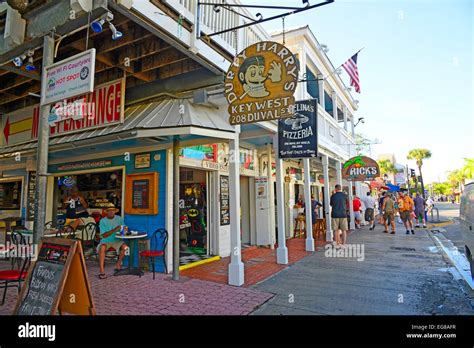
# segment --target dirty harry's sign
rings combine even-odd
[[[343,178],[349,181],[361,181],[372,180],[380,176],[380,172],[378,164],[376,161],[368,157],[359,155],[350,159],[344,163],[343,168],[342,174]]]
[[[229,104],[228,111],[230,115],[229,121],[232,125],[274,120],[292,116],[295,102],[293,95],[297,85],[298,71],[298,65],[296,59],[290,50],[277,42],[263,41],[249,46],[236,56],[225,77],[225,95]]]

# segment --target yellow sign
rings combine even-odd
[[[274,120],[292,116],[295,100],[293,95],[297,85],[298,73],[298,62],[290,50],[277,42],[263,41],[249,46],[236,56],[225,77],[225,95],[229,104],[228,111],[230,115],[229,123],[234,124],[241,124]]]

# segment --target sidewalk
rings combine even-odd
[[[273,295],[265,292],[195,279],[183,276],[179,281],[171,281],[171,275],[156,274],[156,279],[152,280],[152,273],[148,272],[140,278],[136,276],[112,276],[113,270],[113,264],[107,264],[106,271],[108,278],[103,280],[98,279],[98,262],[88,261],[87,265],[89,278],[97,315],[247,315],[258,306],[270,299]],[[0,307],[0,315],[11,315],[17,299],[17,290],[9,287],[5,304]],[[11,265],[8,261],[0,261],[0,268],[5,269]]]
[[[244,264],[244,287],[248,287],[264,280],[285,269],[289,266],[311,254],[310,252],[305,251],[305,238],[294,238],[286,241],[288,250],[289,260],[289,265],[281,265],[276,263],[276,249],[272,249],[253,246],[242,250],[242,260]],[[191,268],[180,272],[185,276],[198,279],[211,281],[223,284],[227,284],[228,278],[228,266],[230,262],[230,256],[220,260]],[[322,248],[326,243],[321,240],[315,240],[315,245],[316,251]]]
[[[289,268],[251,288],[257,290],[274,293],[274,297],[256,310],[254,314],[274,315],[391,315],[474,315],[474,293],[466,291],[464,284],[453,276],[453,267],[439,250],[431,237],[429,230],[416,229],[415,235],[406,235],[404,229],[397,223],[397,234],[393,235],[383,233],[383,227],[378,224],[374,231],[369,231],[367,226],[350,234],[348,241],[349,245],[364,247],[362,256],[342,252],[338,255],[323,250],[312,254]]]

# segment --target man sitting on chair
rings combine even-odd
[[[121,269],[122,263],[125,253],[128,248],[124,242],[116,238],[116,233],[120,231],[121,225],[124,225],[123,218],[115,215],[118,211],[112,203],[104,211],[106,212],[107,216],[101,219],[99,224],[100,228],[100,235],[101,239],[98,246],[100,269],[99,279],[106,279],[105,269],[104,271],[105,263],[105,256],[107,251],[111,248],[115,249],[119,254],[118,260],[115,267],[114,275],[118,273]]]

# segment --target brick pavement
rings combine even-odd
[[[156,274],[156,279],[152,280],[152,274],[147,272],[143,277],[133,276],[122,276],[116,277],[112,276],[113,270],[113,264],[107,264],[106,271],[109,277],[103,280],[96,278],[99,272],[97,262],[88,260],[87,265],[97,315],[246,315],[271,298],[273,294],[250,289],[184,277],[179,281],[172,281],[170,275]],[[0,307],[0,315],[7,315],[11,314],[17,299],[17,291],[13,288],[9,288],[7,295],[7,299],[4,305]],[[1,267],[9,266],[8,262],[0,261]]]
[[[280,265],[276,263],[276,249],[272,249],[259,247],[251,247],[242,251],[242,260],[244,264],[245,288],[258,283],[270,277],[288,267],[288,265]],[[180,273],[186,276],[198,279],[207,280],[223,284],[227,284],[228,278],[228,266],[230,262],[230,256],[220,260],[187,269]],[[289,257],[289,265],[293,264],[312,253],[305,251],[305,238],[296,238],[287,240],[287,245]],[[316,249],[323,247],[326,241],[316,239],[315,243]]]
[[[267,248],[251,247],[243,250],[242,257],[245,267],[245,285],[241,287],[227,286],[227,268],[230,261],[230,257],[182,271],[180,281],[171,281],[171,275],[156,273],[156,280],[152,280],[152,274],[147,271],[143,277],[131,276],[112,277],[114,263],[107,263],[106,267],[107,279],[101,280],[97,277],[99,270],[97,261],[87,261],[88,273],[97,314],[102,315],[244,315],[248,314],[273,297],[273,294],[247,288],[268,278],[288,267],[288,265],[276,265],[276,249],[272,250]],[[312,253],[305,251],[305,239],[291,239],[286,241],[289,251],[289,266]],[[13,287],[8,290],[6,303],[0,307],[0,315],[6,315],[11,314],[17,299],[17,293]],[[318,239],[315,243],[317,250],[324,246],[325,242]],[[0,261],[0,269],[10,266],[9,262]]]

